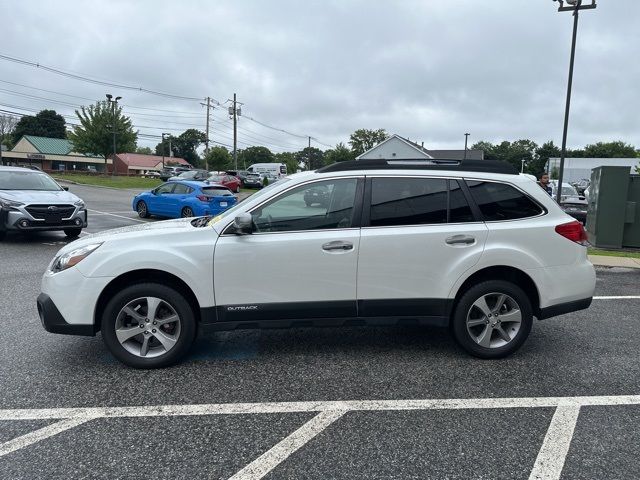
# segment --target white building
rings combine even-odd
[[[465,156],[464,150],[429,150],[425,148],[423,144],[418,144],[413,142],[398,135],[394,134],[388,138],[357,157],[356,160],[367,159],[407,160],[410,159],[435,159],[462,160]],[[475,150],[467,149],[466,158],[471,159],[484,159],[484,154],[483,150]]]
[[[566,158],[564,163],[563,182],[574,182],[583,179],[590,179],[592,169],[602,166],[624,166],[630,168],[630,173],[636,173],[635,168],[640,165],[640,158]],[[559,172],[560,158],[549,158],[548,171],[554,178],[554,173]]]

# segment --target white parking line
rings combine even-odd
[[[320,413],[256,459],[241,470],[232,476],[229,480],[257,480],[261,479],[274,469],[278,465],[337,420],[344,415],[345,411],[325,411]]]
[[[104,212],[91,209],[87,209],[88,211],[93,213],[94,214],[99,214],[111,216],[119,218],[136,222],[145,223],[146,223],[146,221],[141,219],[133,218],[120,215],[108,212]]]
[[[92,419],[91,417],[84,417],[82,418],[68,418],[55,423],[0,444],[0,457],[22,448],[33,444],[57,434],[75,427]]]
[[[628,299],[640,299],[640,295],[629,295],[627,296],[595,296],[594,295],[593,300],[609,300]]]
[[[580,406],[561,406],[557,407],[534,465],[534,467],[530,475],[529,480],[559,480],[570,445],[578,418]]]

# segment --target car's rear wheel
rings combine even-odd
[[[191,207],[184,207],[181,212],[181,217],[185,218],[194,216],[194,213]]]
[[[533,320],[531,301],[521,288],[510,282],[499,280],[490,280],[471,287],[462,296],[456,306],[452,319],[452,331],[456,340],[466,351],[475,356],[486,359],[501,358],[509,355],[519,349],[529,335]]]
[[[134,368],[156,368],[169,366],[177,362],[190,348],[196,333],[195,315],[187,299],[178,291],[168,286],[151,283],[140,283],[123,289],[110,300],[104,311],[101,328],[104,342],[112,354],[123,363]]]
[[[136,206],[136,210],[140,218],[148,218],[149,216],[148,208],[145,202],[143,201],[139,201]]]
[[[71,228],[69,229],[65,229],[63,230],[66,236],[70,238],[75,238],[79,236],[82,230],[82,228]]]

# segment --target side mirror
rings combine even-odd
[[[158,195],[157,189],[154,189],[150,192],[154,195]]]
[[[241,213],[236,216],[233,223],[235,228],[235,234],[242,235],[251,234],[253,230],[253,220],[251,214],[244,212],[246,213]]]
[[[69,191],[69,187],[68,186],[64,186],[62,187],[64,191]]]

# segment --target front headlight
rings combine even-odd
[[[96,243],[81,247],[76,249],[55,258],[52,263],[50,269],[52,273],[58,273],[76,265],[103,244],[101,243]]]
[[[74,205],[78,207],[83,208],[85,207],[85,202],[79,199],[78,201],[74,202]]]
[[[4,207],[8,208],[17,207],[24,205],[22,202],[6,199],[0,197],[0,207]]]

